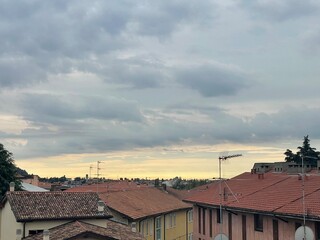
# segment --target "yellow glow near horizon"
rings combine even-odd
[[[93,154],[71,154],[42,158],[26,159],[16,160],[17,166],[25,170],[29,173],[36,174],[42,177],[59,177],[65,175],[70,178],[79,177],[84,177],[90,174],[90,166],[92,166],[91,177],[95,177],[97,173],[96,169],[97,165],[97,161],[103,161],[100,165],[101,169],[99,173],[101,177],[116,179],[121,177],[134,178],[146,178],[150,179],[159,178],[172,178],[177,176],[188,179],[195,178],[209,178],[218,177],[218,158],[221,154],[222,150],[228,149],[230,154],[237,153],[243,153],[242,157],[228,160],[222,164],[222,177],[230,178],[244,172],[249,172],[255,162],[270,162],[283,161],[283,150],[275,148],[243,145],[238,145],[222,144],[213,146],[202,145],[196,146],[179,146],[163,148],[137,149],[138,150]]]

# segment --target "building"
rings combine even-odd
[[[198,189],[192,196],[187,198],[186,201],[193,204],[194,218],[193,235],[195,239],[207,240],[212,239],[219,234],[225,234],[231,240],[253,240],[262,239],[279,240],[294,239],[296,229],[303,224],[305,218],[306,226],[310,227],[315,235],[316,239],[320,239],[320,207],[319,203],[320,195],[320,175],[316,174],[308,174],[303,177],[301,174],[288,174],[288,172],[280,172],[275,170],[269,166],[267,171],[251,171],[251,173],[245,173],[228,180],[217,181]],[[256,169],[262,166],[264,170],[266,165],[260,165],[255,165]]]
[[[120,240],[141,240],[143,239],[141,235],[136,233],[133,233],[130,228],[124,225],[108,220],[106,220],[106,227],[102,227],[81,221],[74,221],[61,225],[52,228],[48,231],[47,235],[49,235],[50,240],[82,240],[86,239],[95,240],[102,240],[100,239],[113,240],[117,239]],[[25,238],[22,240],[43,240],[46,233],[41,231],[40,233]]]
[[[186,203],[177,197],[170,194],[162,189],[157,188],[144,185],[140,186],[123,182],[118,184],[113,182],[113,186],[104,184],[86,186],[82,186],[66,190],[69,191],[86,191],[91,192],[95,190],[99,192],[99,197],[105,202],[113,216],[113,220],[126,224],[142,234],[147,240],[158,240],[191,239],[192,237],[193,226],[192,219],[192,205]]]
[[[95,229],[102,234],[108,232],[102,228],[111,227],[115,226],[107,224],[112,216],[107,209],[105,204],[101,201],[96,193],[91,193],[43,192],[11,191],[7,193],[1,203],[0,212],[0,239],[6,240],[7,239],[35,239],[32,237],[41,234],[44,230],[48,230],[54,232],[68,227],[71,222],[75,221],[91,230]],[[84,234],[96,234],[89,230],[81,233]],[[137,239],[137,233],[132,233],[136,238],[131,239]],[[110,229],[107,231],[117,231],[117,229]],[[122,238],[109,238],[112,239],[124,239]],[[128,232],[131,229],[126,227]],[[53,240],[56,239],[52,237],[49,239]],[[81,239],[79,238],[71,238],[74,239]],[[118,225],[120,223],[113,223]]]

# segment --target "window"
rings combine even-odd
[[[246,215],[242,215],[242,240],[247,240],[247,236],[246,229],[247,228],[246,225]]]
[[[168,228],[172,228],[176,226],[176,214],[174,213],[170,213],[172,214],[168,214],[166,217],[167,225],[166,223],[167,227]]]
[[[210,209],[209,212],[209,228],[210,234],[209,232],[211,238],[212,236],[212,209]]]
[[[255,231],[258,231],[263,232],[263,216],[260,214],[254,214],[254,227]]]
[[[222,218],[221,214],[220,209],[216,209],[216,211],[217,215],[216,213],[217,219],[217,223],[222,223]]]
[[[152,219],[148,219],[147,221],[146,219],[146,236],[154,234],[153,233],[153,224]]]
[[[155,228],[156,234],[156,240],[161,240],[161,217],[162,216],[158,217],[155,219],[156,223],[156,230]]]
[[[42,233],[44,231],[42,230],[29,230],[29,235],[33,235],[38,233]]]
[[[188,213],[188,222],[193,222],[193,210],[189,210]]]
[[[144,225],[145,221],[141,221],[140,224],[140,229],[139,229],[141,234],[144,236]]]
[[[193,239],[193,235],[194,234],[190,233],[188,235],[188,240],[192,240]]]
[[[207,209],[203,208],[203,217],[202,215],[203,219],[203,234],[205,235],[206,234],[205,231],[206,223],[205,222],[206,218],[205,214],[206,210]]]
[[[202,208],[200,207],[198,207],[198,228],[200,234],[201,232],[201,214]]]

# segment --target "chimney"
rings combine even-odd
[[[168,190],[166,189],[167,185],[164,183],[163,182],[162,187],[164,191]]]
[[[228,199],[228,190],[225,186],[223,190],[223,195],[224,201],[227,201]]]
[[[136,226],[136,222],[132,222],[131,225],[132,232],[136,232],[137,231]]]
[[[101,200],[99,200],[98,203],[98,212],[102,214],[104,213],[104,202]]]
[[[10,182],[10,192],[13,192],[15,189],[15,183],[14,182]]]
[[[258,179],[264,179],[264,173],[258,173]]]
[[[43,240],[49,240],[50,238],[49,234],[49,230],[44,230],[43,233]]]

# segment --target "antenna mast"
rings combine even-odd
[[[101,161],[97,161],[97,175],[96,173],[97,177],[97,192],[98,194],[98,189],[99,179],[99,175],[100,177],[99,171],[102,169],[99,167],[100,163],[103,163]]]
[[[241,154],[234,154],[232,155],[224,155],[219,157],[219,185],[220,201],[219,211],[220,213],[220,234],[222,231],[222,185],[221,168],[221,162],[226,160],[230,158],[239,157],[243,155]],[[222,240],[222,235],[220,235],[220,240]]]

